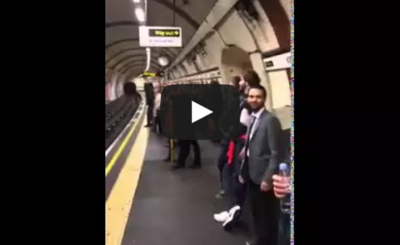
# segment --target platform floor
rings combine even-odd
[[[167,155],[167,150],[164,146],[166,141],[157,135],[150,134],[140,177],[136,192],[122,240],[122,245],[237,245],[243,245],[245,241],[244,234],[226,233],[220,225],[213,220],[213,214],[226,208],[225,202],[214,197],[218,190],[218,173],[215,166],[215,160],[218,154],[219,147],[208,141],[200,141],[203,165],[203,169],[182,169],[171,171],[170,164],[162,161]]]

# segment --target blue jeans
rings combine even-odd
[[[221,144],[221,152],[218,158],[217,166],[219,171],[220,177],[221,188],[223,188],[223,171],[225,166],[227,162],[227,156],[226,156],[228,148],[228,141],[226,140],[222,140],[220,144]]]
[[[232,165],[225,164],[223,172],[223,185],[229,199],[229,208],[238,205],[242,207],[246,198],[247,186],[239,182],[240,167],[241,161],[238,157],[239,153],[244,146],[244,140],[240,140],[236,142],[234,155]]]
[[[281,212],[280,217],[279,226],[278,245],[290,245],[290,214]]]

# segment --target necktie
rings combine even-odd
[[[250,124],[246,139],[245,148],[245,153],[247,156],[247,152],[249,144],[251,133],[253,127],[255,123],[257,118],[254,116],[252,116],[252,123]]]

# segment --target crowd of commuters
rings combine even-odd
[[[288,245],[290,241],[290,219],[289,212],[280,208],[280,200],[290,194],[289,178],[278,175],[278,165],[283,162],[289,163],[289,159],[284,158],[288,155],[283,152],[288,149],[282,147],[281,138],[282,131],[280,122],[276,116],[265,108],[266,99],[268,95],[266,90],[261,84],[260,78],[256,72],[250,70],[245,72],[240,76],[232,77],[231,85],[238,89],[240,96],[240,119],[241,127],[240,132],[235,139],[220,141],[220,154],[216,158],[220,179],[220,189],[215,198],[227,200],[227,209],[214,215],[214,219],[222,224],[223,228],[228,231],[238,228],[243,224],[242,216],[245,200],[249,201],[253,222],[252,226],[254,231],[255,239],[245,243],[249,245]],[[161,131],[159,111],[161,102],[161,83],[147,83],[145,87],[148,119],[146,127],[158,125],[155,130]],[[199,145],[196,140],[177,140],[178,156],[173,169],[183,168],[190,151],[190,147],[194,146],[195,159],[192,167],[197,168],[201,167],[201,154]],[[167,139],[169,148],[166,161],[173,159],[170,148],[177,144],[173,141]],[[211,117],[209,123],[216,125],[215,118]],[[213,85],[219,83],[212,80]]]

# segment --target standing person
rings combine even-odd
[[[178,140],[179,151],[178,155],[177,164],[173,166],[173,169],[185,168],[187,157],[188,157],[190,153],[190,149],[191,145],[193,146],[194,150],[194,163],[188,167],[193,168],[201,168],[201,154],[200,147],[197,140]]]
[[[238,89],[240,98],[241,105],[242,104],[245,98],[244,94],[246,86],[247,83],[245,82],[241,76],[234,76],[232,79],[231,85]]]
[[[227,140],[221,140],[220,145],[221,149],[220,154],[217,160],[217,167],[219,171],[220,183],[220,189],[218,193],[214,196],[218,199],[222,199],[224,197],[225,193],[229,191],[230,190],[226,190],[229,188],[229,183],[223,183],[225,178],[224,174],[224,170],[225,166],[226,165],[228,160],[227,157],[227,153],[229,145],[229,141]],[[240,92],[239,87],[239,83],[241,79],[240,76],[234,76],[231,81],[231,85],[238,89]],[[218,81],[211,81],[211,84],[218,84]],[[223,96],[221,95],[216,95],[219,96]]]
[[[239,94],[241,102],[243,102],[243,100],[247,98],[247,92],[249,91],[246,91],[247,85],[247,83],[243,80],[241,79],[239,82],[238,86],[239,92]]]
[[[165,113],[165,121],[163,126],[164,126],[165,131],[169,133],[166,134],[172,134],[170,130],[174,128],[173,121],[173,112],[172,108],[173,102],[172,104],[173,99],[168,94],[166,98],[162,98],[164,104],[165,103],[169,105],[168,107],[167,105],[167,110]],[[168,139],[168,154],[166,158],[163,160],[166,162],[172,161],[176,162],[174,150],[176,149],[176,144],[171,142],[172,140],[173,139]],[[168,81],[165,86],[168,86],[172,84],[172,82]],[[174,153],[173,154],[173,155],[170,154]]]
[[[281,210],[281,215],[279,223],[279,230],[278,245],[289,245],[290,243],[290,214],[291,213],[286,210]],[[273,188],[275,196],[279,199],[281,199],[291,194],[290,187],[290,178],[288,177],[283,177],[278,175],[274,175],[273,178]]]
[[[147,125],[146,123],[145,127],[151,127],[153,123],[153,118],[154,102],[155,98],[153,85],[151,82],[147,81],[146,81],[144,85],[145,93],[147,108]]]
[[[242,208],[247,195],[247,184],[239,182],[238,177],[240,173],[240,166],[243,160],[239,156],[240,152],[242,151],[245,144],[247,130],[252,121],[251,113],[252,109],[247,102],[248,92],[250,88],[250,84],[255,86],[260,84],[260,79],[257,73],[251,70],[247,70],[239,77],[234,77],[232,84],[239,90],[241,112],[240,119],[242,126],[242,130],[238,138],[233,141],[229,142],[227,157],[228,155],[228,164],[226,164],[223,171],[223,175],[225,184],[225,189],[228,189],[229,199],[229,209],[220,213],[214,215],[214,219],[218,222],[222,222],[222,225],[225,230],[230,230],[235,226],[240,218],[242,212]]]
[[[154,123],[155,128],[154,129],[160,133],[162,133],[160,115],[161,97],[161,84],[159,83],[155,83],[154,89],[155,97],[155,103],[154,110],[153,114],[155,123]]]
[[[208,130],[210,134],[215,134],[213,133],[219,130],[221,113],[223,109],[224,105],[223,104],[223,95],[221,87],[218,81],[213,79],[210,83],[210,85],[206,86],[206,90],[201,92],[201,93],[205,99],[206,106],[209,108],[212,108],[213,113],[208,117]],[[221,142],[218,140],[211,140],[214,142]]]
[[[242,86],[247,86],[251,87],[253,86],[260,85],[261,80],[258,74],[253,70],[248,70],[244,72],[242,76],[242,80],[247,84]]]
[[[227,154],[227,163],[223,170],[223,182],[229,198],[229,211],[224,211],[218,214],[214,214],[214,218],[217,222],[221,222],[224,229],[229,231],[236,225],[242,212],[242,208],[246,198],[247,186],[245,183],[240,183],[238,178],[240,171],[241,159],[238,157],[245,144],[247,130],[252,121],[251,113],[251,109],[246,101],[247,95],[243,94],[243,100],[240,104],[241,111],[240,120],[242,127],[237,138],[229,142]],[[236,87],[240,90],[240,86]]]
[[[187,158],[190,152],[190,146],[192,145],[194,149],[194,156],[195,154],[194,164],[189,167],[194,168],[201,168],[201,154],[199,145],[197,141],[198,140],[194,140],[195,136],[195,130],[194,126],[190,123],[190,117],[186,117],[182,115],[181,111],[186,109],[189,111],[191,98],[189,94],[184,93],[182,94],[171,98],[172,102],[172,107],[175,108],[172,113],[172,116],[175,120],[173,124],[174,131],[177,131],[179,129],[180,138],[185,137],[188,139],[179,139],[178,144],[179,150],[177,162],[173,167],[173,169],[185,168]]]
[[[256,238],[254,242],[247,242],[246,245],[273,245],[277,243],[278,229],[279,201],[275,196],[272,187],[272,176],[277,172],[279,163],[281,156],[279,152],[279,144],[281,129],[280,123],[276,116],[267,111],[264,106],[266,101],[267,95],[266,89],[262,86],[256,85],[250,88],[247,100],[253,112],[252,113],[253,120],[247,132],[247,137],[244,149],[240,154],[244,159],[241,168],[239,179],[240,183],[247,183],[249,190],[249,194],[254,223],[255,234]]]

